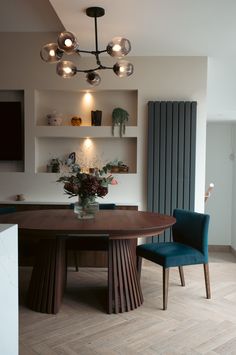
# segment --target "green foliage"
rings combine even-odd
[[[124,133],[125,135],[126,122],[127,122],[129,117],[129,113],[125,110],[121,108],[115,108],[112,113],[112,134],[114,137],[114,129],[115,125],[121,126],[119,131],[120,135],[121,138]]]
[[[114,166],[120,167],[120,166],[124,165],[123,161],[121,161],[117,159],[114,160],[109,162],[100,170],[100,173],[101,175],[105,173],[106,174],[110,172]]]

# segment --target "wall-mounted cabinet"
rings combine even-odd
[[[35,146],[35,173],[42,173],[47,171],[47,165],[53,157],[64,161],[71,152],[76,152],[77,157],[77,161],[83,168],[94,167],[100,167],[111,161],[118,160],[123,161],[129,168],[129,173],[137,173],[137,139],[138,135],[137,120],[137,108],[138,94],[137,90],[126,90],[92,91],[88,92],[82,91],[77,92],[65,91],[37,90],[35,93],[35,124],[34,128]],[[119,126],[115,127],[114,136],[112,134],[112,110],[117,107],[123,108],[129,113],[129,117],[123,137],[120,137]],[[48,125],[47,115],[54,111],[56,111],[62,119],[61,125],[57,126]],[[102,121],[101,126],[91,126],[91,111],[102,110]],[[81,117],[82,121],[81,126],[72,126],[71,119],[73,116]],[[89,143],[86,139],[90,138]]]

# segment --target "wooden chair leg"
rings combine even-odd
[[[210,284],[209,269],[209,264],[207,263],[205,264],[203,264],[204,270],[205,283],[206,291],[206,298],[209,299],[211,298]]]
[[[169,276],[169,268],[164,268],[163,266],[163,310],[166,310],[167,308],[168,296],[168,292]]]
[[[140,281],[141,276],[142,262],[142,257],[138,256],[137,257],[137,274]]]
[[[74,259],[76,272],[78,272],[79,269],[78,264],[77,251],[75,250],[73,251],[74,257]]]
[[[185,280],[184,275],[183,266],[179,266],[178,269],[179,267],[179,273],[181,282],[181,286],[185,286]]]

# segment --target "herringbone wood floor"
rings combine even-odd
[[[185,267],[186,287],[181,287],[177,270],[171,269],[170,277],[169,300],[167,311],[162,311],[162,301],[161,268],[151,263],[146,263],[143,268],[141,281],[144,297],[144,304],[139,308],[130,312],[117,315],[109,315],[105,313],[107,273],[105,269],[81,269],[77,274],[72,268],[68,272],[68,280],[66,292],[60,312],[56,315],[49,315],[33,312],[25,307],[25,296],[31,270],[25,267],[20,270],[21,297],[20,316],[20,355],[132,355],[137,354],[148,355],[161,354],[169,355],[182,354],[186,355],[205,354],[209,355],[218,354],[236,354],[236,258],[230,254],[212,253],[210,257],[210,270],[212,294],[212,300],[206,300],[202,266],[195,266]]]

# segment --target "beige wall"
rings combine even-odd
[[[196,188],[196,210],[204,210],[205,162],[206,110],[207,57],[131,57],[135,70],[133,76],[129,78],[119,79],[108,70],[101,73],[102,82],[97,90],[106,90],[129,89],[138,90],[138,119],[137,174],[123,175],[119,177],[119,185],[113,187],[106,200],[118,203],[138,204],[142,210],[146,207],[146,165],[147,103],[151,100],[196,100],[198,104],[197,139]],[[74,91],[88,89],[82,74],[70,80],[62,79],[55,74],[55,66],[43,63],[38,55],[42,45],[56,39],[56,33],[36,33],[18,34],[0,33],[2,53],[0,60],[0,90],[23,89],[25,93],[25,173],[0,173],[0,201],[12,199],[14,195],[21,193],[25,194],[28,201],[68,202],[67,197],[62,194],[62,186],[55,183],[55,177],[50,174],[35,174],[35,139],[34,135],[35,115],[35,90],[70,90]],[[80,61],[85,65],[91,65],[91,59],[84,58]],[[112,64],[114,60],[104,57],[104,64]]]

